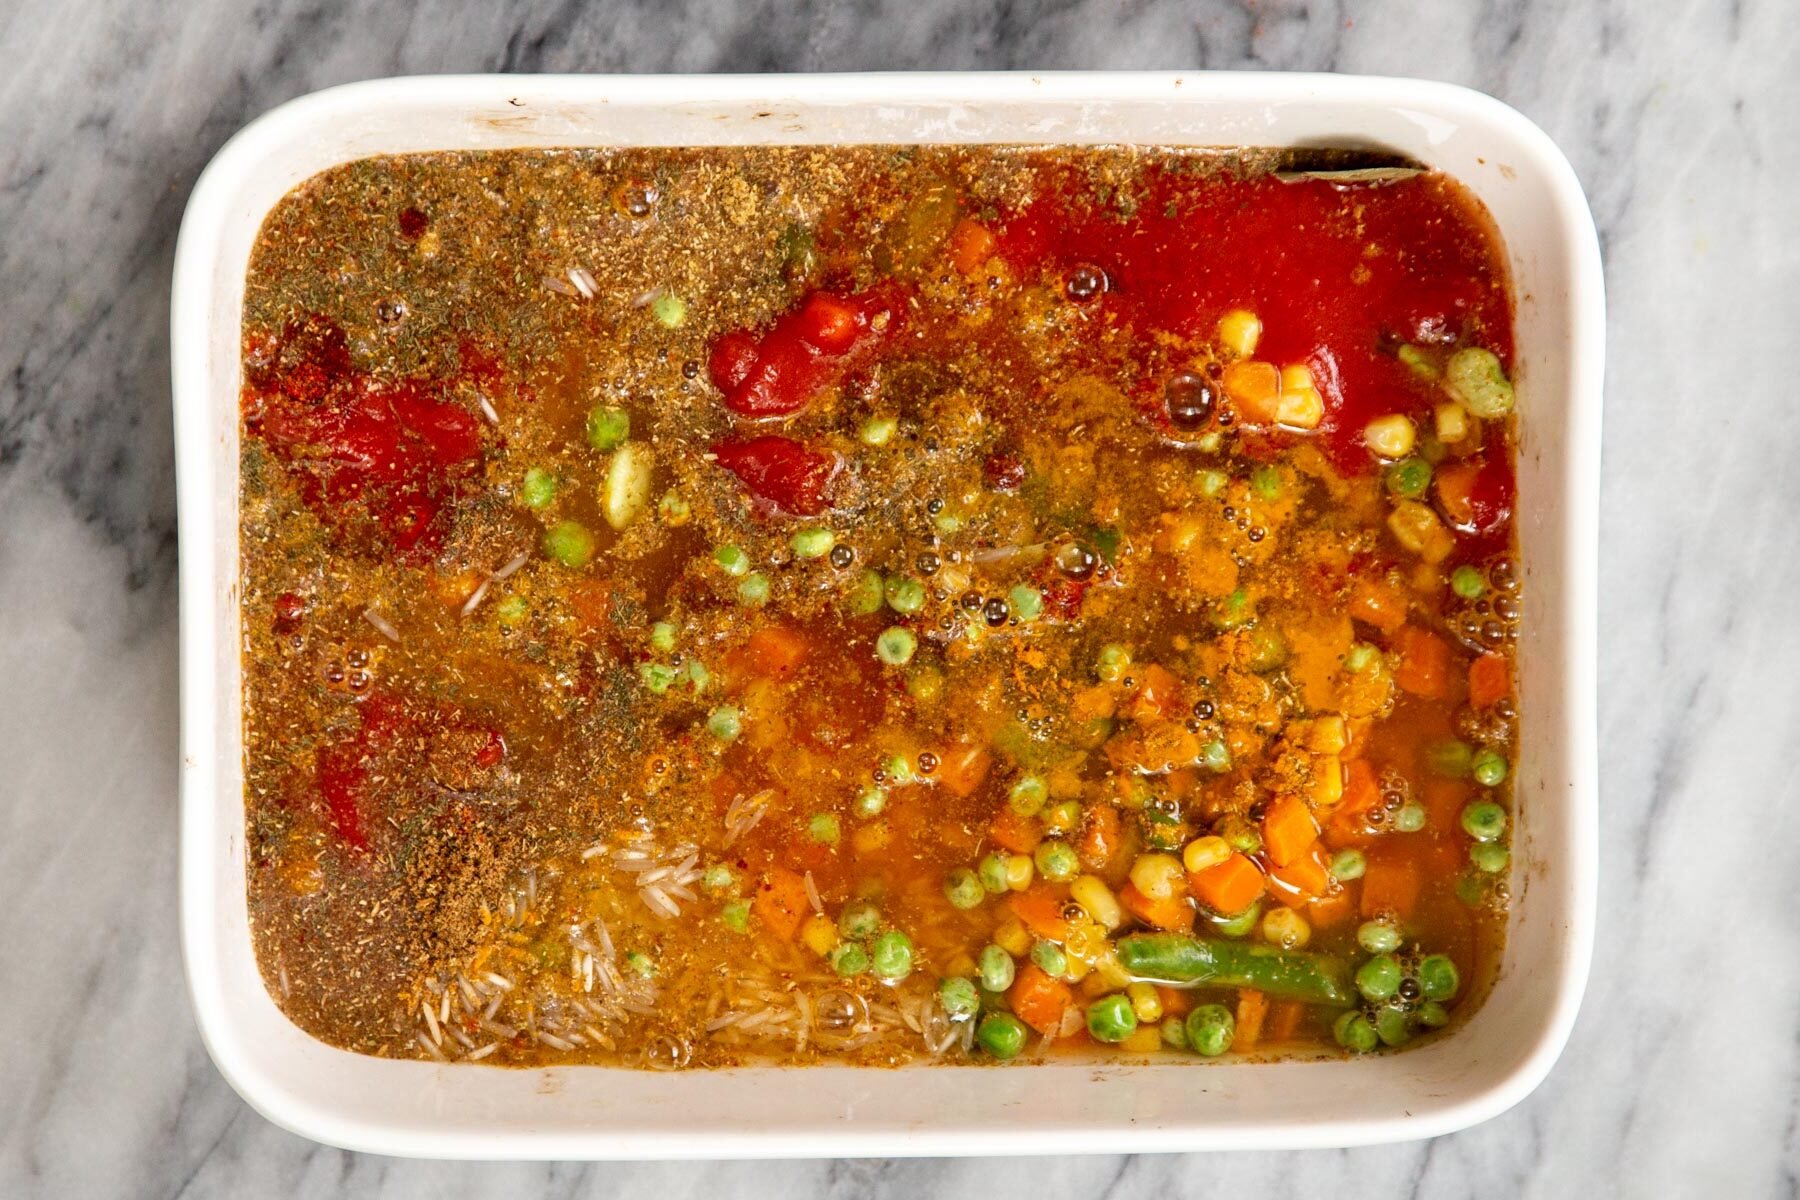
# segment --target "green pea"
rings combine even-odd
[[[1454,890],[1457,899],[1466,906],[1473,908],[1481,906],[1486,901],[1488,885],[1484,875],[1473,872],[1465,872],[1458,878]]]
[[[502,624],[510,626],[520,623],[528,613],[529,605],[523,596],[511,595],[502,600],[497,607],[496,614]]]
[[[884,587],[884,594],[887,605],[896,612],[906,615],[917,613],[924,605],[926,597],[924,585],[914,578],[903,576],[895,576],[886,580]]]
[[[985,899],[986,890],[974,872],[965,867],[954,868],[948,875],[944,885],[945,895],[953,907],[964,910],[975,908]]]
[[[1282,493],[1282,481],[1280,472],[1273,466],[1264,465],[1254,469],[1250,476],[1250,487],[1255,496],[1263,501],[1275,501]]]
[[[1397,993],[1404,974],[1397,960],[1390,954],[1383,953],[1370,958],[1356,971],[1355,982],[1359,992],[1367,999],[1373,1001],[1385,1001]]]
[[[1132,659],[1129,649],[1117,643],[1109,643],[1101,648],[1097,659],[1096,674],[1101,681],[1114,682],[1122,678],[1130,666]]]
[[[884,446],[890,442],[897,431],[898,419],[893,416],[873,416],[862,422],[858,434],[860,440],[866,445],[873,447]]]
[[[944,673],[935,667],[923,664],[909,672],[906,679],[906,687],[909,695],[920,704],[933,704],[941,698],[945,681]]]
[[[628,439],[631,425],[629,414],[621,408],[601,405],[591,409],[587,416],[585,429],[587,442],[594,450],[609,451],[616,449]]]
[[[743,549],[735,545],[725,545],[714,549],[713,556],[715,563],[728,575],[735,577],[745,576],[749,572],[751,564],[749,557]]]
[[[1434,1029],[1441,1028],[1449,1022],[1450,1014],[1447,1008],[1442,1003],[1435,1001],[1426,1001],[1417,1011],[1417,1017],[1421,1025],[1428,1029]]]
[[[546,507],[554,500],[558,487],[555,476],[547,470],[535,466],[526,471],[522,481],[521,498],[529,508],[538,509]]]
[[[1081,807],[1079,801],[1070,798],[1050,806],[1041,814],[1046,827],[1050,832],[1065,833],[1072,831],[1079,824],[1081,817]]]
[[[858,941],[843,941],[830,952],[829,961],[831,967],[839,976],[850,977],[860,975],[868,971],[871,965],[868,951]]]
[[[873,972],[879,978],[890,981],[906,978],[913,969],[914,948],[906,933],[896,929],[889,929],[875,938],[870,949]]]
[[[941,980],[938,991],[939,1001],[947,1015],[956,1020],[964,1020],[973,1016],[979,1009],[979,994],[974,984],[966,978],[951,977]]]
[[[688,660],[685,671],[692,691],[696,694],[704,693],[710,685],[711,679],[710,672],[700,660],[696,658]]]
[[[1018,584],[1011,588],[1007,595],[1008,604],[1014,617],[1024,624],[1035,621],[1042,615],[1044,604],[1042,593],[1036,588],[1027,584]]]
[[[1229,477],[1225,472],[1215,469],[1203,469],[1195,474],[1193,484],[1202,495],[1209,497],[1217,496],[1229,484]]]
[[[1038,845],[1033,855],[1038,873],[1051,882],[1064,882],[1074,878],[1079,871],[1079,862],[1075,851],[1065,842],[1059,839],[1047,839]]]
[[[793,534],[790,540],[790,548],[797,557],[803,559],[816,559],[827,556],[836,544],[835,534],[829,529],[815,527],[800,530]]]
[[[1012,986],[1016,976],[1016,967],[1013,959],[1002,947],[991,943],[982,949],[977,962],[979,980],[982,988],[990,992],[1003,992]]]
[[[1031,961],[1047,974],[1056,978],[1062,977],[1068,971],[1068,960],[1065,951],[1054,942],[1040,940],[1034,943],[1030,951]]]
[[[1263,907],[1261,901],[1255,901],[1241,913],[1224,917],[1215,922],[1215,928],[1225,937],[1238,938],[1246,936],[1259,925]]]
[[[1086,1011],[1087,1026],[1090,1034],[1097,1042],[1116,1043],[1126,1040],[1137,1028],[1137,1017],[1128,998],[1122,994],[1114,994],[1097,999],[1089,1005]]]
[[[657,622],[652,627],[650,635],[650,644],[652,649],[660,653],[671,653],[676,646],[677,634],[676,626],[668,622]]]
[[[1479,801],[1466,806],[1461,813],[1461,824],[1464,831],[1477,842],[1487,843],[1496,841],[1503,836],[1507,823],[1505,810],[1498,804],[1491,801]]]
[[[1413,801],[1409,801],[1401,806],[1393,815],[1393,828],[1400,832],[1408,833],[1419,832],[1425,828],[1428,815],[1423,805]]]
[[[1508,763],[1504,756],[1490,748],[1483,748],[1474,754],[1471,764],[1471,772],[1476,782],[1485,787],[1497,787],[1506,779],[1508,772]]]
[[[741,733],[741,712],[736,706],[720,706],[710,713],[707,722],[707,729],[713,736],[721,741],[728,742],[734,741]]]
[[[1228,745],[1221,739],[1213,739],[1202,748],[1202,762],[1208,769],[1217,773],[1222,773],[1229,770],[1232,765]]]
[[[1409,499],[1417,499],[1423,496],[1429,487],[1432,476],[1432,465],[1421,457],[1413,456],[1395,463],[1386,470],[1385,481],[1389,492],[1398,497]]]
[[[900,626],[891,626],[878,634],[876,646],[878,656],[883,663],[892,666],[902,666],[909,662],[915,654],[917,646],[916,636],[908,629]]]
[[[1159,1027],[1159,1035],[1164,1045],[1178,1050],[1187,1048],[1188,1042],[1184,1019],[1170,1015],[1162,1020]]]
[[[887,800],[887,792],[878,786],[868,785],[858,796],[854,805],[856,815],[865,819],[877,816],[884,810]]]
[[[680,674],[676,668],[662,663],[650,662],[641,664],[639,668],[640,679],[648,691],[654,694],[664,694]]]
[[[648,955],[641,951],[634,950],[625,954],[625,967],[641,977],[647,979],[655,975],[655,964]]]
[[[1366,871],[1366,857],[1361,851],[1353,848],[1346,848],[1333,855],[1328,868],[1329,873],[1333,879],[1341,883],[1360,879]]]
[[[579,568],[588,564],[595,552],[595,540],[592,533],[579,523],[571,520],[565,520],[550,526],[543,536],[543,546],[547,555],[566,567]]]
[[[738,584],[737,593],[741,601],[752,606],[759,606],[767,602],[770,594],[771,586],[769,578],[761,572],[752,572],[744,577]]]
[[[809,837],[822,844],[834,846],[838,844],[841,838],[841,825],[837,815],[829,812],[817,812],[809,818],[807,828]]]
[[[707,891],[721,891],[729,888],[735,883],[735,876],[730,866],[723,864],[713,864],[707,868],[703,875],[702,884]]]
[[[1186,1022],[1186,1039],[1190,1047],[1203,1056],[1216,1057],[1230,1049],[1235,1033],[1235,1021],[1231,1011],[1221,1004],[1211,1003],[1198,1006],[1189,1013]]]
[[[735,932],[742,933],[747,931],[750,912],[750,903],[744,900],[734,900],[727,903],[721,911],[721,919],[726,926]]]
[[[1397,1047],[1411,1040],[1412,1034],[1408,1024],[1408,1017],[1404,1010],[1391,1007],[1385,1007],[1377,1011],[1374,1022],[1374,1029],[1380,1041],[1384,1044]]]
[[[1396,355],[1400,362],[1407,366],[1413,374],[1424,380],[1435,381],[1440,377],[1440,371],[1424,351],[1414,345],[1406,344],[1399,347]]]
[[[1338,1044],[1354,1053],[1368,1053],[1378,1046],[1378,1037],[1373,1026],[1365,1016],[1355,1010],[1348,1010],[1337,1018],[1333,1026],[1333,1035]]]
[[[1479,569],[1471,565],[1465,564],[1457,567],[1452,573],[1450,583],[1453,592],[1459,597],[1469,600],[1478,600],[1486,593],[1488,585],[1484,575]]]
[[[660,324],[667,328],[677,328],[685,322],[687,315],[687,304],[678,294],[666,291],[657,295],[651,302],[649,307],[652,315]]]
[[[883,777],[897,787],[912,783],[915,777],[911,762],[903,755],[893,755],[882,764]]]
[[[865,569],[859,574],[846,595],[845,606],[854,615],[867,615],[878,611],[884,603],[884,583],[880,573],[872,569]]]
[[[880,926],[880,912],[874,904],[866,902],[858,902],[846,906],[840,914],[838,925],[840,934],[846,939],[864,939],[873,935]]]
[[[1375,666],[1380,656],[1380,651],[1372,645],[1358,642],[1354,644],[1344,656],[1343,663],[1346,671],[1353,674],[1358,674]]]
[[[678,493],[671,490],[660,499],[658,505],[658,517],[666,524],[673,526],[685,524],[691,517],[691,507],[688,501]]]
[[[1027,775],[1022,777],[1013,784],[1008,794],[1008,802],[1014,812],[1023,817],[1034,816],[1043,809],[1048,797],[1048,791],[1045,783],[1039,776]]]
[[[1505,871],[1510,863],[1510,852],[1505,845],[1498,843],[1476,843],[1469,848],[1469,858],[1473,865],[1480,871],[1491,874],[1497,874]]]
[[[1027,1033],[1025,1025],[1011,1014],[996,1012],[989,1014],[981,1020],[976,1029],[976,1042],[994,1058],[1005,1061],[1016,1057],[1022,1050],[1026,1042]]]
[[[1285,638],[1275,629],[1260,626],[1250,632],[1251,654],[1247,665],[1253,672],[1264,673],[1275,670],[1287,662],[1289,653]]]
[[[1254,608],[1245,589],[1239,587],[1221,602],[1214,618],[1216,626],[1226,629],[1234,628],[1245,623],[1254,616]]]
[[[961,529],[963,519],[960,511],[947,505],[932,518],[934,527],[940,535],[947,536],[953,535]]]
[[[1359,946],[1372,954],[1382,954],[1391,953],[1401,945],[1402,939],[1400,932],[1391,924],[1385,921],[1371,920],[1363,923],[1357,928],[1356,937]]]
[[[988,893],[996,895],[1005,893],[1009,887],[1008,875],[1004,856],[998,853],[990,853],[981,859],[977,867],[977,875],[983,887]]]
[[[1427,1000],[1442,1001],[1451,999],[1456,995],[1460,984],[1459,973],[1454,963],[1447,955],[1433,954],[1422,959],[1418,965],[1417,976],[1422,993]]]
[[[1455,738],[1434,743],[1427,748],[1426,754],[1428,767],[1436,774],[1448,778],[1459,779],[1468,777],[1472,756],[1472,749],[1467,743]]]
[[[1455,351],[1445,367],[1445,383],[1448,389],[1473,415],[1484,420],[1504,417],[1512,411],[1514,404],[1514,391],[1496,355],[1481,347],[1466,347]]]

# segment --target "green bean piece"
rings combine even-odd
[[[1345,655],[1343,661],[1345,670],[1353,674],[1358,674],[1373,667],[1380,658],[1380,651],[1373,645],[1358,642],[1354,644]]]
[[[578,522],[567,520],[556,523],[547,529],[543,538],[543,547],[547,555],[566,567],[579,568],[589,564],[595,552],[595,540],[592,533]]]
[[[1217,1057],[1229,1050],[1235,1035],[1235,1020],[1231,1011],[1221,1004],[1210,1003],[1198,1006],[1189,1013],[1186,1022],[1186,1038],[1188,1045],[1198,1053],[1208,1057]]]
[[[983,1017],[976,1029],[976,1042],[988,1053],[995,1058],[1003,1061],[1016,1057],[1025,1046],[1027,1034],[1026,1028],[1020,1020],[1009,1013],[995,1012]]]
[[[1215,773],[1224,773],[1231,768],[1231,760],[1228,746],[1222,739],[1213,739],[1202,748],[1202,764]]]
[[[1333,956],[1278,948],[1273,946],[1195,937],[1173,933],[1139,933],[1120,938],[1115,950],[1122,967],[1135,978],[1175,985],[1201,985],[1254,988],[1274,996],[1314,1003],[1344,1005],[1352,999],[1344,963]]]
[[[1097,1041],[1105,1043],[1116,1043],[1124,1041],[1134,1033],[1137,1027],[1137,1018],[1128,998],[1122,994],[1116,993],[1091,1002],[1086,1011],[1086,1021],[1090,1035]]]

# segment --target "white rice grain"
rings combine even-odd
[[[449,1061],[437,1045],[433,1043],[423,1030],[416,1032],[416,1041],[431,1057],[441,1062]]]
[[[364,611],[363,615],[366,621],[390,641],[397,643],[402,640],[398,629],[372,606]]]
[[[592,299],[598,294],[598,288],[595,279],[585,267],[577,266],[568,269],[567,274],[570,283],[574,286],[584,299]]]
[[[492,1054],[499,1046],[499,1042],[492,1042],[485,1045],[478,1049],[472,1051],[465,1056],[465,1061],[478,1061]]]
[[[460,616],[466,617],[473,613],[483,600],[487,594],[493,579],[489,577],[482,580],[464,603],[460,611]]]
[[[479,406],[484,416],[490,424],[497,426],[500,422],[498,413],[489,399],[484,395],[479,397]]]
[[[824,906],[812,874],[810,870],[804,873],[804,885],[809,902],[815,913],[823,915],[824,911]]]
[[[496,581],[503,581],[524,567],[530,559],[530,552],[521,552],[492,573],[492,578]]]
[[[549,275],[541,276],[541,281],[546,288],[562,295],[573,297],[577,297],[581,294],[573,287],[559,278]]]

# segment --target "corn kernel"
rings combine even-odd
[[[1016,918],[1010,918],[995,929],[993,936],[994,943],[1016,958],[1022,958],[1029,952],[1032,939],[1030,934],[1021,921]]]
[[[1010,890],[1022,891],[1029,887],[1034,878],[1035,868],[1034,861],[1030,855],[1017,854],[1006,857],[1005,864],[1007,885]]]
[[[1349,745],[1347,722],[1341,714],[1326,714],[1314,719],[1308,731],[1306,746],[1315,753],[1332,755],[1341,754]]]
[[[1129,973],[1118,960],[1115,953],[1109,948],[1093,964],[1094,975],[1100,979],[1105,989],[1115,991],[1128,986],[1133,980]]]
[[[1309,387],[1284,388],[1277,401],[1276,422],[1283,427],[1298,430],[1315,430],[1322,421],[1324,413],[1323,397],[1316,389]]]
[[[1148,1026],[1141,1024],[1119,1045],[1124,1052],[1132,1054],[1148,1054],[1156,1052],[1161,1049],[1162,1043],[1159,1027],[1153,1024]]]
[[[1162,999],[1153,984],[1140,981],[1128,985],[1125,991],[1139,1022],[1150,1023],[1160,1021],[1162,1014]]]
[[[1248,358],[1254,353],[1263,329],[1260,319],[1253,313],[1244,309],[1233,309],[1221,317],[1218,328],[1219,341],[1227,351],[1241,358]]]
[[[1280,372],[1280,384],[1282,391],[1310,389],[1315,388],[1315,381],[1309,367],[1304,364],[1291,364],[1282,368]]]
[[[836,922],[823,914],[815,914],[804,923],[801,932],[801,938],[804,945],[818,955],[822,957],[828,954],[838,945],[839,937]]]
[[[1077,878],[1071,886],[1071,899],[1076,903],[1093,919],[1108,930],[1116,929],[1123,923],[1124,913],[1112,891],[1100,878],[1090,873]]]
[[[1387,524],[1397,541],[1408,550],[1419,555],[1428,563],[1435,564],[1444,560],[1455,549],[1455,539],[1429,507],[1417,501],[1400,501],[1390,515]]]
[[[1333,754],[1319,754],[1312,759],[1313,775],[1312,801],[1315,807],[1330,808],[1340,803],[1343,797],[1343,782],[1344,772],[1340,756]]]
[[[1167,900],[1174,896],[1181,882],[1183,871],[1183,863],[1170,854],[1153,853],[1140,855],[1130,868],[1130,880],[1137,889],[1151,900]]]
[[[1071,959],[1090,965],[1110,948],[1105,931],[1097,922],[1085,920],[1073,923],[1064,941],[1064,949]]]
[[[1404,458],[1412,452],[1416,443],[1416,430],[1413,422],[1404,415],[1391,414],[1373,419],[1365,426],[1364,437],[1365,443],[1372,452],[1385,459],[1396,460]]]
[[[1274,945],[1289,949],[1303,948],[1310,940],[1311,928],[1305,918],[1297,911],[1284,905],[1273,906],[1264,916],[1261,929],[1264,940]]]
[[[978,966],[975,960],[965,952],[958,952],[948,960],[944,973],[944,978],[974,978],[978,973]]]
[[[1081,995],[1084,1000],[1092,1000],[1097,999],[1117,989],[1108,984],[1103,977],[1094,971],[1092,965],[1071,959],[1068,981],[1078,984]]]
[[[885,822],[871,822],[856,826],[851,838],[852,846],[857,855],[866,856],[878,853],[887,847],[891,839],[891,830]]]
[[[1182,858],[1183,865],[1187,872],[1197,874],[1226,861],[1232,853],[1231,845],[1221,836],[1204,836],[1189,842],[1183,851]]]
[[[1437,405],[1434,410],[1434,429],[1438,440],[1447,444],[1458,444],[1470,435],[1471,420],[1467,411],[1460,404],[1453,401],[1447,401]]]

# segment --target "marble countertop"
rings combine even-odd
[[[1779,0],[1704,3],[1540,0],[1509,4],[1124,2],[975,5],[952,1],[395,5],[364,0],[178,5],[77,0],[0,10],[0,580],[0,995],[0,1196],[436,1196],[485,1194],[1094,1197],[1105,1195],[1793,1195],[1799,1175],[1800,935],[1788,879],[1800,876],[1800,769],[1786,739],[1800,723],[1800,553],[1794,353],[1800,330],[1799,28]],[[225,138],[255,115],[298,93],[361,77],[446,71],[849,70],[917,67],[1276,68],[1434,76],[1491,91],[1542,124],[1568,153],[1591,197],[1606,252],[1611,311],[1603,500],[1600,728],[1604,838],[1600,942],[1586,1004],[1562,1063],[1530,1099],[1484,1126],[1429,1142],[1342,1152],[1072,1159],[568,1166],[407,1163],[325,1149],[273,1128],[240,1102],[210,1064],[187,1008],[176,937],[176,525],[167,373],[168,280],[177,221],[196,174]]]

